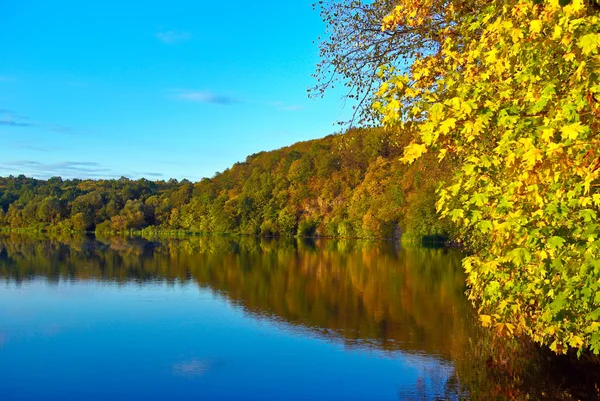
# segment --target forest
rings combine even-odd
[[[450,171],[450,163],[439,165],[435,160],[425,158],[418,163],[408,166],[399,161],[408,137],[397,132],[380,128],[364,128],[296,144],[282,149],[252,155],[223,172],[195,183],[185,180],[158,181],[121,179],[115,180],[64,180],[54,177],[46,181],[21,176],[0,178],[0,227],[55,231],[91,231],[110,233],[146,230],[205,232],[273,236],[392,238],[403,234],[406,239],[437,235],[449,238],[452,234],[451,224],[438,220],[435,211],[435,189]]]

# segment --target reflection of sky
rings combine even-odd
[[[9,339],[0,350],[0,375],[4,384],[0,387],[0,399],[42,400],[47,399],[75,400],[84,399],[247,399],[396,399],[429,392],[434,388],[442,389],[446,378],[452,373],[451,364],[426,355],[407,355],[399,352],[384,355],[364,349],[346,349],[344,345],[294,331],[292,327],[251,316],[207,290],[199,290],[193,285],[184,286],[88,283],[61,283],[57,285],[35,281],[18,286],[7,284],[0,291],[0,321],[0,332]]]
[[[173,365],[173,374],[178,376],[189,377],[199,376],[205,373],[210,367],[211,361],[192,359],[190,360],[178,362]]]

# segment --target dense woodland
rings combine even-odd
[[[123,232],[133,230],[178,230],[274,236],[393,237],[403,233],[410,237],[439,234],[446,236],[451,234],[451,227],[436,218],[434,202],[436,186],[449,174],[449,162],[439,166],[435,160],[427,159],[410,166],[401,163],[399,159],[407,139],[400,134],[382,129],[354,129],[344,134],[332,135],[322,139],[298,143],[278,150],[250,155],[246,160],[211,178],[195,183],[184,180],[157,181],[120,179],[116,180],[63,180],[57,177],[44,181],[21,176],[0,178],[0,227],[61,231]]]

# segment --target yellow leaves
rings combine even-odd
[[[561,344],[560,344],[558,340],[555,340],[549,347],[552,351],[558,354],[566,354],[568,349]]]
[[[585,132],[587,127],[582,125],[580,122],[578,122],[563,127],[561,130],[561,133],[563,140],[569,139],[572,140],[578,139],[579,135]]]
[[[444,110],[443,104],[437,102],[433,104],[433,106],[429,109],[429,113],[430,121],[432,122],[436,122],[444,118],[445,115]]]
[[[473,101],[468,101],[464,102],[461,102],[460,111],[462,113],[466,116],[470,116],[473,112],[473,111],[476,106]]]
[[[515,327],[513,324],[507,323],[496,323],[496,328],[498,335],[502,335],[505,334],[509,336],[514,335]]]
[[[556,25],[554,28],[552,36],[552,39],[555,40],[561,39],[563,31],[560,25]]]
[[[583,0],[571,0],[569,4],[565,7],[564,8],[566,14],[573,15],[577,14],[585,9],[585,5]]]
[[[525,164],[528,168],[530,171],[538,162],[542,160],[542,154],[541,150],[535,147],[532,140],[529,138],[523,138],[518,141],[521,147],[524,152],[521,156],[521,158]],[[515,159],[512,156],[511,159]]]
[[[423,144],[411,143],[405,147],[404,152],[404,157],[400,160],[404,163],[411,164],[423,154],[427,151],[427,147]]]
[[[407,87],[405,90],[404,95],[408,98],[415,98],[418,94],[419,92],[414,89],[410,87]]]
[[[581,80],[584,74],[584,71],[587,64],[585,61],[582,61],[579,65],[575,73],[574,74],[574,78],[575,76],[576,80]]]
[[[532,20],[530,23],[530,32],[533,34],[538,34],[541,32],[542,28],[542,21],[540,20]],[[537,35],[533,35],[531,36],[535,36]]]
[[[404,9],[403,5],[397,5],[390,14],[383,18],[382,23],[382,31],[393,29],[404,17]]]
[[[550,142],[546,149],[546,153],[548,156],[552,156],[556,157],[562,154],[563,152],[563,148],[562,144]]]
[[[553,138],[554,138],[555,130],[552,128],[545,128],[547,129],[543,129],[542,132],[541,136],[542,140],[548,143],[552,142]]]
[[[376,93],[376,96],[381,97],[385,96],[389,90],[390,85],[389,84],[388,82],[383,82]]]
[[[568,46],[571,44],[572,38],[570,34],[564,34],[561,39],[560,43],[562,44],[560,45]]]
[[[418,81],[419,80],[424,77],[429,77],[430,75],[430,69],[425,65],[421,66],[420,64],[417,69],[415,64],[414,66],[413,64],[412,75],[413,73],[413,78]]]
[[[488,315],[480,315],[479,318],[483,327],[490,327],[492,323],[492,317]]]
[[[422,111],[422,109],[421,108],[417,106],[413,106],[410,111],[411,115],[416,116],[418,116]]]
[[[586,207],[586,208],[592,205],[593,202],[591,197],[586,197],[588,196],[580,198],[580,203],[582,207]],[[587,196],[587,193],[586,194]]]
[[[472,100],[466,100],[459,97],[454,97],[450,99],[443,103],[452,108],[455,115],[458,119],[461,119],[469,116],[473,113],[475,108],[477,107],[476,103]]]
[[[404,24],[408,26],[417,27],[422,25],[430,19],[429,12],[432,5],[432,0],[424,0],[418,3],[408,3],[397,5],[392,12],[382,19],[382,31],[390,30],[401,24]]]
[[[454,118],[449,118],[441,123],[440,126],[439,131],[443,134],[447,134],[453,129],[456,127],[456,119]]]
[[[438,154],[438,161],[440,161],[441,162],[445,157],[447,153],[447,149],[441,149]]]
[[[466,141],[469,143],[476,139],[483,130],[484,126],[484,122],[478,118],[476,122],[468,121],[464,122],[461,132],[465,137]]]
[[[401,107],[401,103],[396,99],[392,99],[388,104],[386,107],[387,108],[389,113],[392,114],[396,114],[397,112]]]
[[[600,97],[600,88],[591,74],[598,71],[600,60],[600,19],[585,12],[585,0],[573,0],[567,11],[554,0],[536,6],[529,0],[517,0],[513,3],[492,3],[464,20],[452,20],[452,36],[441,30],[441,53],[420,57],[411,68],[410,81],[416,92],[395,90],[393,82],[386,92],[385,105],[394,96],[406,101],[397,118],[409,118],[414,125],[413,142],[405,150],[403,161],[410,163],[431,148],[439,149],[438,158],[442,159],[451,154],[458,164],[454,179],[438,192],[437,211],[467,230],[482,248],[479,261],[464,264],[471,290],[470,297],[481,302],[481,323],[503,334],[526,332],[539,341],[553,346],[556,352],[565,352],[569,347],[580,348],[594,343],[581,331],[571,338],[572,328],[555,316],[564,309],[573,316],[573,324],[583,324],[586,315],[573,313],[584,308],[574,291],[566,297],[563,290],[569,279],[566,264],[582,264],[580,248],[585,247],[586,257],[600,259],[600,243],[595,221],[600,199],[596,186],[600,172],[591,174],[598,156],[589,138],[600,107],[591,97]],[[402,18],[414,18],[418,25],[420,14],[415,9],[417,3],[403,2]],[[549,312],[546,306],[547,296],[553,298],[555,310]],[[594,213],[580,214],[582,208],[593,209]],[[594,238],[587,246],[581,243],[589,238]],[[544,332],[551,324],[555,326],[550,332]],[[490,283],[494,283],[494,291],[489,291]]]
[[[584,184],[584,194],[587,195],[590,193],[591,183],[598,179],[599,171],[598,173],[598,170],[591,172],[585,177]]]
[[[546,333],[550,335],[554,335],[558,333],[559,331],[559,329],[555,326],[550,326],[545,330],[545,334]]]
[[[574,337],[573,335],[569,342],[569,345],[574,348],[581,348],[584,344],[584,340],[580,337],[575,335]]]
[[[597,52],[600,45],[600,34],[596,33],[591,33],[581,37],[578,42],[578,46],[582,49],[584,55],[588,55]]]
[[[523,31],[522,30],[518,28],[514,28],[511,33],[511,35],[513,43],[519,43],[524,37]]]
[[[522,158],[525,163],[531,168],[535,166],[538,161],[541,161],[542,157],[542,152],[538,149],[534,147],[533,147],[523,154]]]
[[[493,48],[488,51],[486,56],[485,57],[485,62],[488,64],[495,64],[498,59],[497,57],[498,51],[498,50],[494,48]]]

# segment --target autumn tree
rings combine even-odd
[[[397,69],[402,69],[409,65],[411,61],[425,54],[436,53],[440,48],[444,38],[440,36],[440,30],[448,27],[453,22],[448,16],[450,5],[460,2],[444,0],[428,4],[429,18],[425,19],[419,24],[396,24],[388,26],[385,30],[381,30],[381,22],[399,4],[398,0],[320,0],[312,6],[318,10],[326,26],[326,32],[319,44],[320,60],[313,75],[317,82],[309,91],[310,96],[321,96],[336,85],[346,88],[346,98],[353,101],[354,112],[353,119],[365,123],[378,123],[371,111],[370,105],[373,97],[381,83],[385,81],[388,75],[377,74],[379,67],[383,65],[392,66]],[[477,9],[479,1],[461,2],[461,8],[453,11],[467,14]]]
[[[400,71],[392,64],[382,67],[379,74],[386,79],[377,93],[378,100],[373,105],[384,123],[399,128],[410,120],[417,127],[411,144],[406,147],[403,161],[410,163],[429,152],[436,152],[440,159],[451,157],[458,161],[459,166],[451,182],[440,191],[437,207],[442,216],[448,216],[462,228],[474,251],[464,262],[470,288],[470,298],[476,302],[484,325],[493,326],[501,333],[524,334],[560,353],[570,348],[600,353],[600,227],[597,222],[600,209],[600,138],[600,19],[597,1],[571,0],[530,1],[526,0],[480,2],[474,12],[465,14],[462,1],[446,3],[445,21],[437,31],[441,46],[438,51],[415,56],[408,72]],[[437,1],[424,0],[417,2],[399,2],[382,21],[383,30],[394,32],[404,27],[430,26],[439,17]]]

